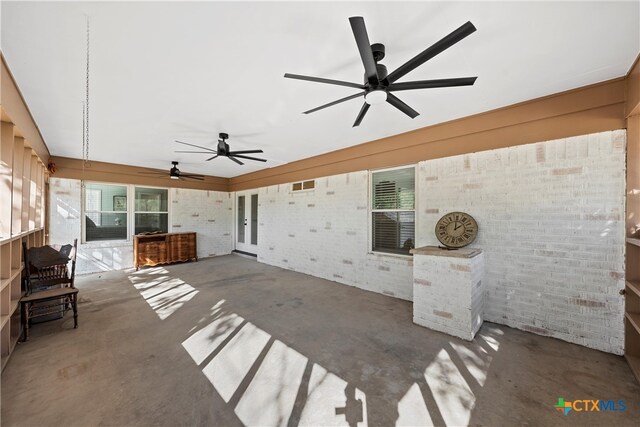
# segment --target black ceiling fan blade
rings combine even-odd
[[[155,175],[162,176],[168,174],[165,172],[160,172],[142,171],[137,172],[140,174],[151,175]]]
[[[211,152],[207,151],[188,151],[176,150],[175,153],[190,153],[207,154],[211,154]]]
[[[389,103],[413,119],[419,115],[419,113],[410,107],[394,95],[388,92],[387,101]]]
[[[370,106],[369,104],[365,102],[362,107],[352,127],[354,127],[359,126],[368,110]]]
[[[405,75],[424,63],[468,36],[477,30],[471,22],[467,22],[411,59],[387,76],[387,80],[392,83]]]
[[[303,112],[303,114],[309,114],[328,107],[335,105],[348,100],[354,99],[358,97],[363,96],[365,92],[361,92],[356,94],[345,97],[340,99],[323,105],[307,111]]]
[[[364,20],[362,17],[350,17],[349,19],[351,26],[358,48],[365,69],[365,73],[367,80],[370,84],[377,85],[379,81],[376,64],[373,55]]]
[[[229,159],[235,162],[240,165],[244,165],[244,163],[231,156],[227,156]]]
[[[229,153],[230,155],[243,154],[262,153],[263,153],[263,150],[259,149],[255,149],[257,150],[247,150],[233,151]]]
[[[235,157],[252,160],[264,162],[268,161],[266,159],[262,159],[248,156],[242,155],[233,154],[233,157]]]
[[[396,83],[389,85],[388,90],[391,91],[396,91],[420,89],[465,86],[473,85],[478,77],[464,77],[460,78],[438,79]]]
[[[183,178],[192,179],[204,181],[204,177],[200,175],[194,175],[184,174],[180,174],[180,178]]]
[[[220,156],[217,154],[216,155],[212,157],[205,160],[205,161],[209,161],[214,159]]]
[[[182,144],[191,146],[206,150],[214,152],[216,152],[217,151],[206,147],[204,147],[197,145],[180,141],[176,140],[175,142]]]
[[[287,78],[310,81],[314,82],[330,84],[351,87],[359,89],[364,89],[364,85],[360,84],[342,81],[315,77],[301,75],[286,73],[283,77]]]

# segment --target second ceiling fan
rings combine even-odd
[[[247,156],[244,154],[263,153],[263,150],[259,149],[255,150],[247,150],[231,151],[229,145],[226,141],[230,136],[226,133],[219,133],[218,145],[216,150],[201,146],[176,140],[175,142],[185,145],[196,147],[206,151],[175,151],[178,153],[190,153],[211,154],[215,154],[205,161],[209,161],[219,157],[226,157],[240,165],[244,165],[244,163],[237,158],[239,158],[263,162],[268,161],[264,159]]]
[[[304,112],[308,114],[364,95],[365,101],[353,125],[359,126],[371,105],[387,102],[413,119],[420,114],[395,96],[392,92],[408,90],[473,85],[477,77],[469,77],[426,80],[396,83],[397,80],[477,30],[471,22],[467,22],[454,31],[420,53],[389,74],[385,66],[378,62],[385,57],[385,45],[378,43],[371,45],[368,36],[363,17],[351,17],[349,20],[365,70],[364,84],[286,73],[284,77],[289,78],[356,88],[364,91],[334,101]]]

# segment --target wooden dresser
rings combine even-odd
[[[170,233],[146,235],[134,235],[134,265],[137,270],[140,266],[151,265],[165,264],[183,261],[197,260],[197,253],[196,232],[185,232],[183,233]]]

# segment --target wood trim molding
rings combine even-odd
[[[403,165],[425,160],[536,142],[603,131],[625,128],[626,77],[615,79],[520,103],[483,113],[431,126],[297,161],[288,164],[235,177],[229,179],[229,191],[237,191],[361,170]]]
[[[627,96],[626,103],[626,117],[633,115],[640,114],[640,53],[629,71],[626,78],[626,92]]]
[[[171,179],[167,176],[163,177],[150,177],[138,172],[163,172],[168,174],[168,170],[164,170],[131,166],[104,162],[90,161],[83,174],[81,159],[54,156],[50,159],[56,165],[56,172],[51,177],[59,178],[118,183],[163,187],[193,189],[228,192],[228,178],[205,176],[204,181],[178,180]]]
[[[159,170],[93,161],[90,168],[85,168],[84,179],[107,182],[117,182],[144,185],[222,191],[238,191],[362,170],[398,166],[424,160],[451,156],[617,129],[626,128],[625,116],[629,98],[627,77],[612,80],[536,99],[467,117],[431,126],[297,161],[284,165],[231,178],[207,176],[204,181],[177,181],[166,178],[153,178],[142,175],[137,172]],[[82,160],[52,156],[57,168],[55,177],[75,179],[82,179]]]
[[[25,101],[9,68],[3,55],[0,53],[1,62],[0,79],[0,95],[1,117],[2,121],[14,123],[16,134],[24,137],[27,143],[36,153],[42,162],[46,165],[50,156],[50,152],[34,119]]]

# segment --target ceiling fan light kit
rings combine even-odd
[[[365,101],[370,105],[374,105],[383,103],[387,101],[388,93],[383,89],[377,89],[369,92],[365,95]]]
[[[378,62],[385,58],[386,49],[384,45],[379,43],[370,44],[363,17],[351,17],[349,20],[365,71],[363,84],[287,73],[283,77],[288,78],[351,87],[363,91],[303,112],[308,114],[364,95],[364,103],[353,125],[359,126],[371,105],[375,105],[387,102],[411,118],[416,118],[420,114],[390,92],[396,91],[473,85],[478,77],[471,77],[440,79],[396,83],[396,81],[437,55],[465,38],[477,30],[471,22],[467,22],[405,63],[388,75],[386,67]]]

